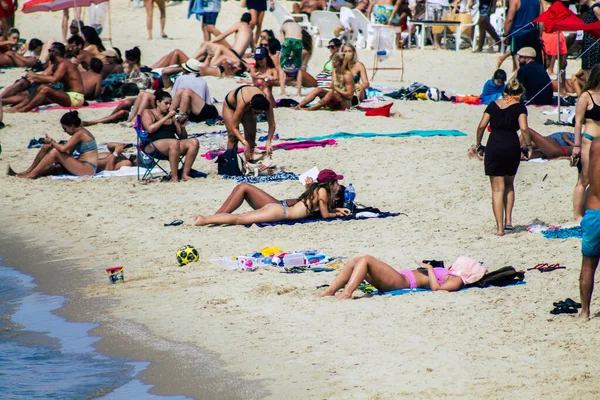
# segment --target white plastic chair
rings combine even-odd
[[[380,36],[379,40],[380,44],[377,50],[390,49],[397,49],[397,42],[395,39],[396,34],[401,33],[401,27],[393,26],[372,24],[360,10],[352,9],[357,28],[360,33],[364,38],[366,42],[366,48],[373,49],[376,45],[378,31]],[[393,45],[389,47],[382,47],[382,43],[387,43],[391,41]]]
[[[332,12],[326,11],[313,11],[311,14],[311,22],[316,28],[318,32],[315,38],[315,44],[319,47],[321,47],[323,42],[327,42],[332,39],[336,37],[334,32],[336,28],[340,25],[340,20],[336,14]]]
[[[274,0],[274,9],[272,13],[279,27],[281,27],[285,21],[285,17],[290,17],[294,19],[300,26],[308,31],[312,35],[314,35],[316,30],[311,24],[308,19],[307,15],[303,14],[293,14],[288,11],[278,0]]]
[[[358,31],[352,27],[354,16],[351,9],[347,7],[342,7],[340,10],[340,23],[344,30],[344,36],[343,36],[346,40],[348,42],[356,45],[356,40],[358,36]]]

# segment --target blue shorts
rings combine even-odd
[[[600,210],[586,210],[583,218],[581,222],[582,234],[582,254],[586,257],[600,257]]]
[[[216,25],[217,18],[219,13],[217,12],[204,12],[203,15],[203,19],[202,21],[204,25]]]

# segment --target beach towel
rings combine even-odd
[[[490,80],[486,81],[483,87],[482,92],[480,97],[482,104],[487,105],[494,101],[499,99],[503,97],[504,89],[504,85],[496,86],[491,78]]]
[[[417,289],[399,289],[390,291],[382,292],[376,291],[372,292],[372,294],[377,295],[387,295],[396,296],[417,292],[431,292],[431,290],[429,289],[415,288]],[[475,287],[477,286],[472,286],[468,287],[464,287],[457,291],[464,291]],[[510,285],[523,285],[527,283],[524,281],[520,281]]]
[[[246,183],[253,184],[259,183],[278,182],[292,180],[298,180],[298,175],[291,172],[280,171],[273,175],[251,176],[238,176],[222,175],[224,179],[235,180],[238,184],[242,183]]]
[[[200,21],[204,12],[203,5],[201,0],[191,0],[189,1],[187,18],[189,19],[192,15],[195,15],[197,20]]]
[[[307,218],[299,220],[288,220],[276,222],[255,223],[254,225],[261,228],[269,226],[286,225],[304,224],[318,222],[348,221],[355,220],[362,220],[374,218],[385,218],[394,217],[408,214],[402,213],[383,212],[375,214],[368,217],[354,217],[354,216],[339,218],[330,218],[326,219],[320,218]],[[249,228],[253,225],[244,225]]]
[[[85,108],[90,109],[102,108],[111,107],[115,107],[122,103],[125,100],[117,100],[119,101],[105,102],[88,102],[84,103],[84,105],[76,107],[71,106],[67,107],[57,105],[41,106],[30,111],[34,113],[57,110],[62,110],[69,111],[75,109]]]
[[[549,229],[545,230],[541,232],[543,236],[547,239],[560,239],[573,238],[577,238],[582,239],[582,230],[581,226],[576,226],[574,227],[565,228]]]
[[[66,174],[62,175],[58,175],[50,176],[51,178],[56,180],[61,179],[71,179],[94,178],[105,178],[116,177],[137,176],[138,172],[137,167],[134,166],[130,167],[122,167],[118,170],[112,171],[103,171],[99,172],[92,176],[78,176]],[[206,178],[207,174],[203,172],[192,170],[191,174],[190,174],[193,178],[197,178],[201,177]],[[163,171],[156,166],[152,171],[153,174],[159,174]]]
[[[304,140],[299,142],[286,142],[280,143],[273,145],[273,150],[294,150],[315,147],[319,147],[332,146],[338,143],[334,140]],[[202,155],[208,160],[212,160],[216,158],[225,152],[225,150],[211,150]],[[237,153],[243,153],[245,148],[238,146]],[[257,146],[257,149],[261,150],[265,150],[266,146]]]
[[[288,139],[297,141],[308,140],[318,141],[330,139],[341,139],[362,138],[385,137],[395,138],[400,137],[405,137],[418,136],[422,137],[443,136],[467,136],[466,133],[456,130],[411,130],[411,131],[395,133],[384,133],[364,132],[360,133],[338,132],[329,135],[309,137],[301,137]]]

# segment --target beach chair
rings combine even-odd
[[[345,7],[340,8],[340,13],[339,20],[340,18],[340,23],[344,30],[344,35],[339,39],[345,39],[348,43],[352,43],[358,48],[356,43],[358,36],[358,29],[353,26],[353,22],[354,16],[351,8]]]
[[[163,173],[167,176],[171,175],[159,164],[162,161],[168,161],[168,157],[160,152],[153,146],[154,150],[151,152],[147,152],[146,148],[151,142],[147,132],[143,128],[140,114],[138,115],[135,122],[134,127],[137,138],[137,169],[138,181],[157,178],[153,175]],[[183,156],[181,156],[179,162],[179,168],[183,167]],[[142,176],[140,170],[144,169],[146,170]]]
[[[292,14],[284,7],[282,3],[277,0],[274,0],[274,8],[272,13],[279,27],[281,27],[285,21],[285,17],[292,17],[300,26],[308,31],[312,35],[316,34],[316,29],[311,24],[309,20],[307,15],[303,14]]]
[[[340,24],[340,20],[336,14],[332,12],[328,11],[313,11],[311,14],[311,23],[316,27],[317,31],[315,39],[315,43],[318,47],[322,47],[323,42],[327,43],[330,40],[336,37],[334,31]]]
[[[352,11],[356,25],[356,27],[362,37],[360,40],[362,46],[362,40],[364,39],[367,48],[372,49],[376,47],[377,43],[386,43],[389,41],[393,42],[393,49],[398,49],[397,42],[394,37],[402,32],[402,28],[398,26],[393,26],[372,24],[360,10],[354,9]],[[381,46],[378,50],[384,49]]]

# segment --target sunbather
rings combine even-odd
[[[21,173],[16,173],[9,165],[8,170],[8,176],[16,176],[20,178],[25,178],[34,179],[42,176],[63,174],[68,173],[79,176],[87,176],[94,175],[96,172],[98,161],[97,145],[94,137],[89,131],[82,127],[81,122],[77,111],[70,111],[62,116],[60,122],[64,131],[71,137],[66,144],[62,145],[53,139],[47,136],[44,141],[44,144],[36,156],[31,166]],[[72,154],[76,150],[80,155],[76,159]]]
[[[291,206],[287,203],[277,201],[273,198],[268,198],[262,195],[253,197],[253,202],[270,201],[266,205],[252,211],[241,214],[230,214],[222,211],[232,209],[240,201],[239,193],[230,195],[226,202],[217,213],[211,216],[196,215],[194,224],[199,226],[212,224],[221,225],[244,225],[262,222],[275,222],[287,220],[299,220],[320,212],[321,218],[331,218],[347,216],[351,213],[347,208],[335,208],[335,199],[340,187],[338,181],[344,177],[328,169],[320,171],[316,182],[312,183],[295,204]]]
[[[350,299],[353,293],[364,280],[368,282],[380,291],[388,291],[402,289],[410,289],[423,288],[433,290],[456,291],[462,288],[464,284],[461,278],[444,268],[434,268],[429,264],[414,261],[422,268],[414,270],[396,270],[388,264],[369,255],[361,256],[349,260],[326,290],[320,293],[320,297],[329,296],[335,296],[338,291],[343,288],[342,292],[335,297],[339,299]]]
[[[137,156],[134,154],[127,157],[122,154],[124,150],[133,146],[132,144],[110,142],[106,144],[109,152],[98,153],[98,164],[96,172],[107,171],[116,171],[123,167],[137,166]]]
[[[199,147],[199,141],[195,138],[187,138],[187,133],[185,129],[175,117],[176,112],[170,109],[172,101],[170,94],[160,89],[154,92],[155,109],[148,109],[143,112],[142,117],[142,124],[144,129],[148,133],[151,143],[146,146],[145,151],[149,154],[156,152],[168,157],[171,170],[171,182],[178,182],[178,165],[181,155],[185,156],[185,160],[181,178],[183,180],[191,180],[190,172],[197,155]]]
[[[245,80],[241,79],[236,82],[241,83],[251,83],[255,86],[261,89],[269,101],[273,109],[277,106],[271,89],[278,80],[278,74],[279,72],[268,53],[266,48],[259,46],[255,51],[255,57],[256,65],[250,68],[251,80]]]
[[[355,86],[355,93],[359,102],[364,100],[366,96],[366,91],[370,85],[365,65],[358,60],[356,49],[352,44],[346,43],[341,47],[341,51],[345,54],[348,61],[348,67],[352,74]]]

